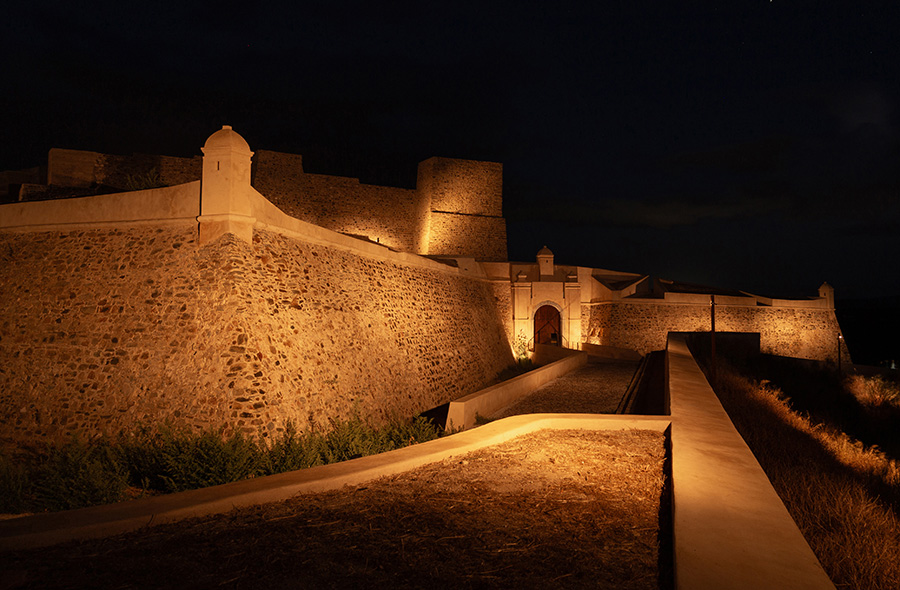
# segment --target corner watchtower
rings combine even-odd
[[[202,148],[203,156],[200,215],[198,219],[200,232],[199,240],[201,245],[208,243],[226,233],[232,233],[248,242],[252,241],[253,226],[256,220],[252,215],[250,195],[251,191],[251,159],[253,154],[244,138],[228,125],[224,125],[222,129],[212,134]]]

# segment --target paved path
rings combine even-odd
[[[538,389],[527,397],[491,416],[493,418],[502,418],[514,415],[533,413],[584,413],[607,414],[614,413],[626,390],[639,363],[627,361],[592,361],[585,366],[550,382]]]

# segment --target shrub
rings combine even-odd
[[[15,463],[4,454],[0,452],[0,513],[17,513],[26,511],[28,504],[28,474],[24,467]]]
[[[297,432],[296,428],[292,422],[287,422],[283,435],[274,439],[266,451],[263,469],[265,474],[273,474],[311,467],[323,464],[325,453],[325,438],[315,433],[302,434]]]
[[[157,188],[167,186],[158,169],[154,168],[143,173],[136,173],[127,175],[125,179],[125,188],[130,191],[136,191]]]
[[[896,405],[900,402],[900,384],[886,380],[882,376],[866,377],[859,375],[851,375],[846,379],[845,384],[847,390],[851,392],[858,401],[864,405],[869,406]]]
[[[61,446],[49,448],[46,456],[31,476],[33,501],[36,508],[51,511],[78,508],[98,504],[115,502],[123,499],[127,483],[127,472],[119,462],[109,442],[103,439],[89,443],[74,435]]]
[[[260,449],[255,441],[239,432],[225,438],[220,430],[207,430],[196,434],[185,428],[178,429],[164,424],[154,434],[144,428],[120,439],[120,454],[127,465],[131,481],[144,488],[166,492],[174,492],[221,484],[248,478],[258,474],[261,465]]]

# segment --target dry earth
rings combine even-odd
[[[657,589],[660,539],[667,547],[667,526],[660,535],[660,501],[663,485],[664,435],[651,431],[600,432],[574,431],[541,431],[499,445],[360,486],[327,493],[298,496],[288,501],[236,510],[228,514],[155,527],[109,539],[61,545],[47,549],[0,554],[1,588],[26,588],[574,588]]]

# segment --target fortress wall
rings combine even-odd
[[[134,181],[152,174],[157,177],[163,185],[170,186],[200,180],[202,168],[202,160],[199,156],[190,158],[136,154],[129,156],[122,156],[85,151],[54,148],[50,150],[48,161],[48,183],[54,185],[86,187],[96,184],[100,184],[123,189],[130,188]]]
[[[252,246],[229,235],[201,248],[196,245],[196,224],[179,226],[139,226],[57,232],[0,233],[0,297],[5,304],[0,311],[0,438],[33,441],[77,431],[90,434],[168,420],[197,427],[222,426],[267,434],[279,430],[289,418],[302,428],[358,412],[380,419],[394,413],[407,416],[481,388],[513,361],[491,283],[423,267],[409,266],[256,230]]]
[[[810,359],[836,361],[840,329],[833,310],[818,308],[799,309],[756,306],[716,306],[716,330],[724,332],[759,332],[761,352]],[[585,342],[632,349],[642,353],[664,349],[668,332],[710,331],[710,305],[676,305],[650,301],[616,302],[581,307]],[[851,358],[844,342],[841,354],[845,360]]]
[[[0,234],[0,301],[0,356],[5,360],[0,376],[0,437],[22,440],[39,440],[72,431],[94,434],[103,430],[114,431],[137,423],[170,420],[206,425],[221,423],[227,416],[221,384],[230,353],[219,330],[231,319],[227,314],[228,284],[222,277],[227,265],[224,248],[218,246],[197,250],[195,225],[176,226]]]
[[[239,272],[246,278],[235,294],[253,313],[244,314],[248,321],[247,363],[260,356],[258,375],[234,387],[244,389],[242,411],[256,414],[240,426],[272,426],[274,416],[290,417],[299,425],[324,424],[328,417],[348,415],[355,407],[365,414],[383,418],[395,413],[408,416],[480,389],[513,361],[490,282],[419,267],[411,267],[288,238],[260,230],[255,234],[251,255],[244,256]],[[280,392],[275,398],[269,392]]]
[[[418,171],[417,188],[430,199],[431,211],[501,217],[502,213],[502,164],[489,162],[433,157],[420,163]]]
[[[495,303],[504,332],[510,345],[514,344],[514,318],[512,298],[512,290],[508,280],[499,281],[495,280],[491,282]]]
[[[254,158],[253,187],[288,215],[338,232],[365,237],[393,248],[410,252],[418,252],[419,230],[425,221],[416,190],[361,184],[358,179],[303,173],[301,157],[288,154],[259,150]]]
[[[191,158],[137,154],[130,156],[120,156],[103,154],[99,161],[95,174],[97,182],[108,186],[125,189],[133,188],[134,184],[149,176],[152,180],[157,176],[162,185],[169,186],[200,180],[202,173],[202,158],[198,156]]]
[[[48,184],[78,187],[86,187],[96,182],[95,171],[103,154],[88,151],[54,148],[49,151],[48,158]]]
[[[450,255],[472,257],[480,260],[497,261],[508,260],[505,218],[432,212],[430,216],[430,234],[428,255]]]

